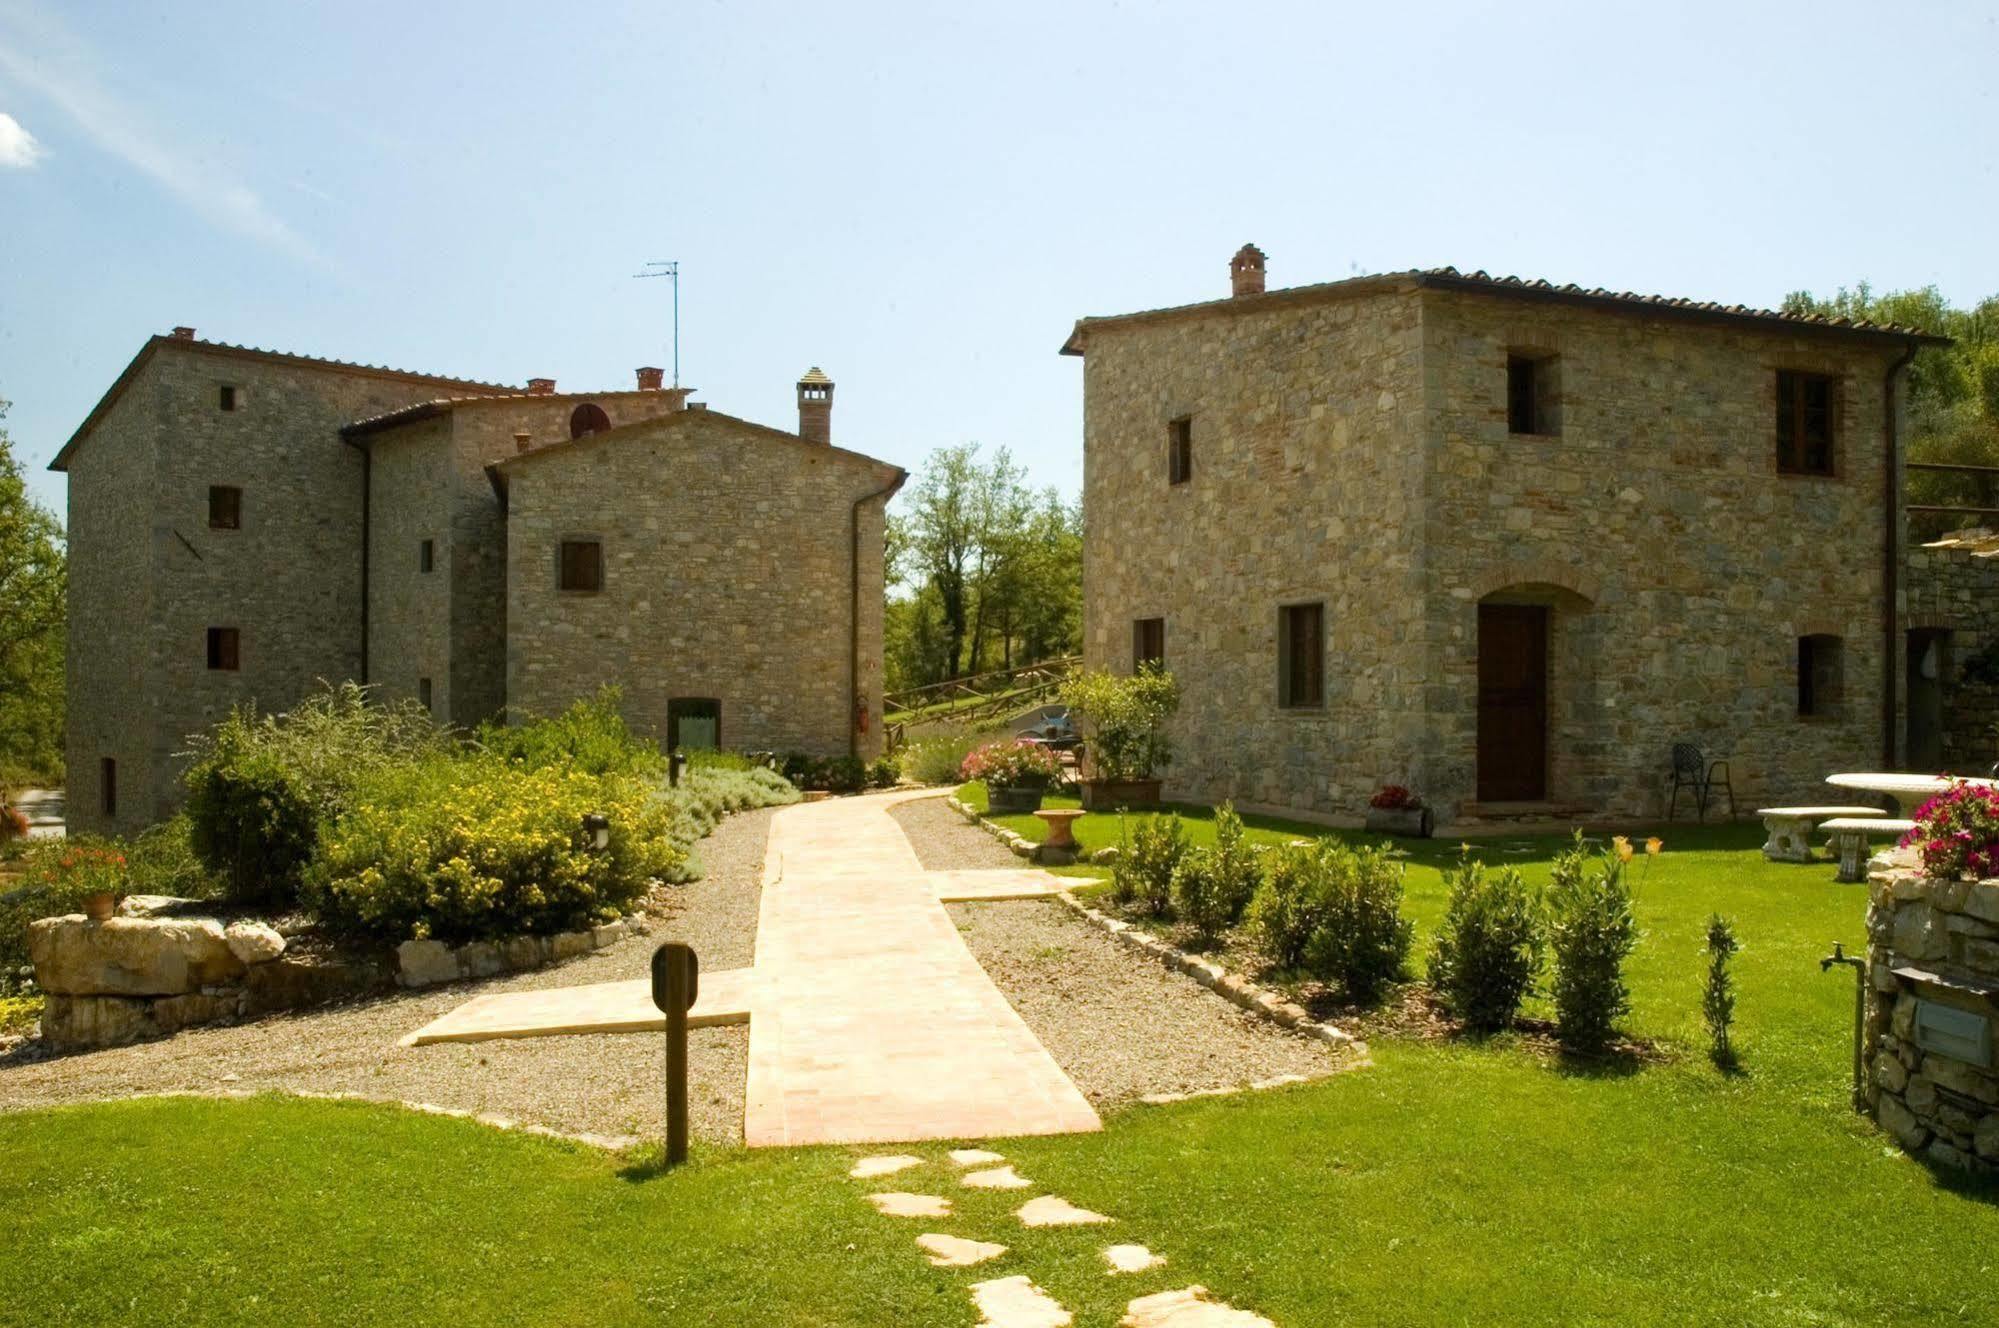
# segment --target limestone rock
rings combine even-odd
[[[1032,1182],[1018,1174],[1011,1164],[1003,1166],[969,1172],[962,1177],[961,1183],[967,1187],[985,1189],[1022,1189],[1031,1187]]]
[[[30,926],[29,946],[37,981],[45,992],[74,995],[176,995],[234,981],[243,975],[245,966],[226,943],[223,926],[213,918],[114,917],[101,923],[72,915],[38,920]]]
[[[1103,1252],[1110,1274],[1126,1274],[1146,1271],[1164,1264],[1166,1260],[1140,1244],[1117,1244],[1106,1248]]]
[[[246,966],[269,962],[282,954],[286,946],[286,940],[270,926],[255,921],[238,921],[230,924],[224,931],[225,941],[234,955]]]
[[[170,1034],[182,1028],[240,1017],[243,1012],[243,994],[240,990],[214,992],[198,992],[159,999],[151,1003],[151,1018],[159,1033]]]
[[[1023,1225],[1030,1227],[1081,1225],[1109,1223],[1109,1217],[1078,1207],[1058,1196],[1044,1195],[1029,1201],[1016,1213]]]
[[[988,1166],[1006,1161],[1004,1155],[989,1150],[979,1149],[958,1149],[949,1151],[948,1157],[953,1164],[961,1166]]]
[[[982,1315],[979,1328],[1066,1328],[1073,1323],[1073,1315],[1023,1274],[974,1284],[971,1289],[974,1303]]]
[[[1918,1150],[1929,1139],[1929,1132],[1897,1097],[1883,1093],[1876,1112],[1879,1124],[1912,1152]]]
[[[160,895],[137,894],[127,896],[119,902],[116,911],[118,917],[151,917],[191,911],[200,912],[202,907],[199,901],[179,897]]]
[[[1980,1157],[1993,1160],[1999,1160],[1999,1113],[1986,1115],[1979,1123],[1974,1133],[1974,1147]]]
[[[245,1013],[252,1015],[302,1008],[371,990],[385,984],[384,973],[371,965],[312,961],[283,956],[273,961],[251,966],[244,976]]]
[[[895,1173],[921,1164],[921,1158],[910,1155],[867,1156],[856,1162],[848,1174],[852,1179],[867,1179]]]
[[[1999,925],[1999,880],[1984,880],[1970,886],[1963,905],[1964,912],[1986,922]]]
[[[1897,1058],[1884,1052],[1876,1057],[1874,1070],[1876,1083],[1891,1092],[1901,1093],[1907,1084],[1907,1072]]]
[[[486,977],[496,975],[504,971],[501,954],[493,944],[488,942],[474,942],[458,948],[456,953],[460,971],[467,977]]]
[[[561,961],[579,957],[588,953],[593,949],[591,934],[587,932],[562,932],[554,935],[549,941],[554,960]]]
[[[1267,1318],[1210,1299],[1206,1287],[1196,1285],[1160,1293],[1129,1301],[1126,1315],[1120,1322],[1120,1328],[1275,1328]]]
[[[152,1018],[151,1001],[129,997],[51,994],[47,997],[41,1019],[41,1029],[44,1040],[57,1051],[116,1045],[159,1035],[159,1030]]]
[[[951,1201],[946,1198],[902,1192],[885,1192],[867,1196],[881,1214],[890,1216],[909,1217],[949,1217],[951,1213]]]
[[[925,1233],[916,1238],[917,1245],[925,1251],[932,1267],[963,1267],[976,1265],[1006,1253],[1008,1247],[1000,1244],[978,1241],[940,1233]]]
[[[436,940],[409,940],[399,944],[395,950],[399,984],[409,989],[456,980],[460,975],[458,961],[451,948]]]

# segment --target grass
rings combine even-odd
[[[1089,1325],[1115,1324],[1127,1296],[1198,1281],[1289,1328],[1324,1325],[1713,1324],[1770,1326],[1990,1322],[1989,1285],[1999,1263],[1999,1192],[1911,1161],[1847,1107],[1852,987],[1848,971],[1818,972],[1831,943],[1862,944],[1863,891],[1831,882],[1831,867],[1765,863],[1748,827],[1675,828],[1637,890],[1644,935],[1629,969],[1635,1008],[1626,1026],[1676,1052],[1661,1064],[1573,1064],[1529,1053],[1509,1037],[1442,1044],[1376,1039],[1373,1068],[1295,1089],[1114,1113],[1102,1135],[1013,1141],[1001,1147],[1038,1184],[1119,1219],[1108,1231],[1025,1232],[1007,1216],[1022,1196],[951,1189],[937,1165],[868,1187],[844,1178],[853,1150],[701,1151],[690,1168],[664,1175],[579,1148],[380,1107],[267,1098],[227,1102],[166,1099],[0,1116],[0,1323],[111,1323],[139,1317],[209,1323],[453,1322],[972,1325],[967,1284],[1027,1271]],[[1701,931],[1715,908],[1734,918],[1746,948],[1738,958],[1740,1074],[1718,1074],[1700,1053]],[[1443,906],[1440,870],[1457,846],[1411,843],[1407,890],[1421,955]],[[1015,1252],[987,1269],[931,1270],[910,1242],[929,1229],[1007,1242]],[[941,1223],[880,1218],[858,1197],[867,1187],[953,1194],[959,1216]],[[1132,1280],[1105,1278],[1097,1251],[1112,1239],[1146,1242],[1172,1262]],[[1543,878],[1557,839],[1483,841],[1475,851]],[[1282,840],[1322,829],[1254,819],[1252,834]]]

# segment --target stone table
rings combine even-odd
[[[1827,778],[1827,783],[1840,789],[1884,793],[1896,798],[1902,817],[1909,818],[1923,802],[1959,783],[1990,786],[1996,782],[1988,779],[1922,775],[1906,773],[1837,773]]]
[[[1807,863],[1813,861],[1811,835],[1819,822],[1840,817],[1877,817],[1882,815],[1880,808],[1851,806],[1787,806],[1758,809],[1757,814],[1763,819],[1766,829],[1766,842],[1761,850],[1768,860]]]
[[[1048,826],[1048,837],[1036,850],[1035,859],[1045,864],[1066,865],[1075,861],[1079,853],[1079,846],[1073,835],[1073,822],[1087,813],[1074,809],[1043,809],[1033,814]]]

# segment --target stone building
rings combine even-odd
[[[1916,331],[1434,270],[1266,291],[1264,255],[1248,245],[1232,259],[1230,299],[1078,322],[1063,351],[1085,358],[1085,651],[1091,665],[1124,668],[1157,656],[1183,684],[1168,793],[1339,817],[1359,814],[1379,785],[1406,784],[1426,796],[1442,820],[1525,814],[1652,816],[1664,810],[1671,744],[1695,740],[1730,758],[1737,806],[1821,794],[1824,775],[1900,758],[1899,372],[1928,337]]]
[[[702,409],[647,367],[634,390],[575,395],[542,378],[517,388],[206,342],[183,327],[149,340],[51,463],[69,479],[68,820],[76,830],[131,833],[174,810],[186,738],[241,704],[281,710],[324,681],[352,679],[425,702],[441,720],[466,727],[504,711],[549,712],[609,681],[623,685],[629,720],[662,740],[867,756],[879,750],[883,510],[904,472],[829,444],[832,384],[816,369],[799,383],[800,433],[783,433]],[[786,683],[799,704],[778,704]],[[682,711],[707,717],[682,728]]]

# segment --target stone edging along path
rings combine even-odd
[[[1242,1009],[1351,1055],[1359,1063],[1366,1063],[1368,1044],[1330,1023],[1313,1020],[1303,1007],[1234,973],[1204,957],[1182,949],[1145,930],[1087,905],[1066,889],[1055,895],[1067,908],[1127,946],[1158,959],[1164,965],[1187,976]],[[985,818],[954,795],[947,797],[947,804],[971,823],[1002,839],[1017,856],[1028,856],[1033,842]],[[1012,841],[1029,846],[1024,850]]]

